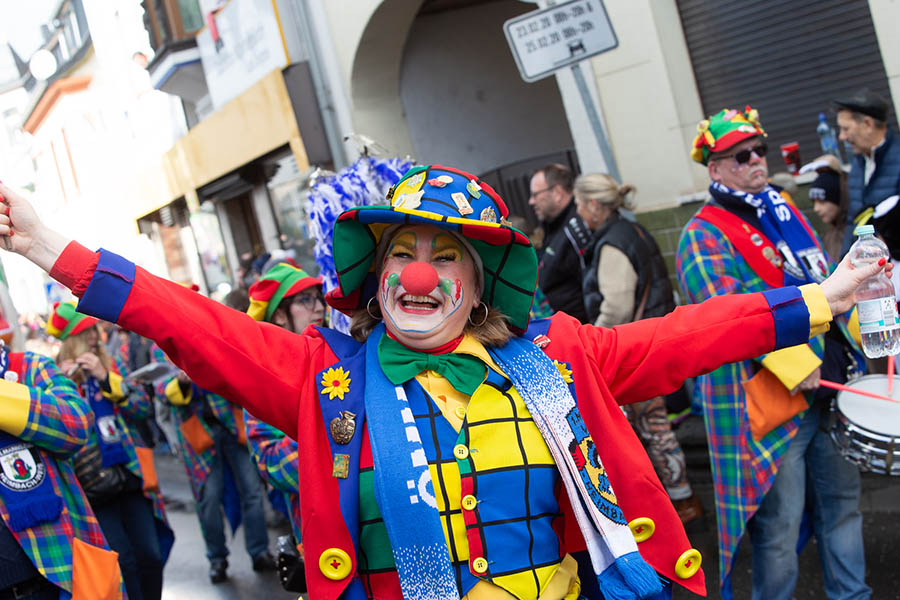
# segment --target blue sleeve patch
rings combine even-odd
[[[803,344],[809,342],[809,311],[798,287],[792,286],[763,291],[763,294],[767,301],[772,312],[775,328],[775,345],[777,349]]]
[[[115,324],[128,297],[135,278],[135,264],[115,254],[104,249],[100,249],[99,260],[93,277],[78,305],[77,311],[92,315]]]

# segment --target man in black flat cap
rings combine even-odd
[[[840,132],[840,139],[850,144],[855,153],[848,181],[849,206],[842,250],[842,254],[846,252],[853,240],[853,231],[857,225],[868,222],[880,203],[900,193],[900,138],[886,126],[890,106],[885,98],[867,89],[863,89],[851,96],[833,101]]]

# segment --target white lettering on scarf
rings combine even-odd
[[[412,492],[409,497],[410,504],[417,504],[420,499],[432,508],[437,509],[437,503],[433,491],[429,491],[428,484],[432,483],[428,467],[427,458],[421,442],[420,436],[415,423],[415,419],[408,403],[408,399],[402,386],[395,386],[397,400],[403,404],[400,412],[402,420],[406,425],[405,430],[407,441],[412,448],[408,450],[413,469],[421,470],[417,480],[413,479],[407,480],[407,488]]]

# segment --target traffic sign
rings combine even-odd
[[[562,68],[617,47],[618,42],[603,4],[601,0],[573,0],[535,11],[510,19],[504,23],[504,32],[522,77],[526,82],[533,82],[548,76]]]

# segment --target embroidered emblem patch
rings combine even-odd
[[[39,456],[31,450],[32,445],[23,443],[17,443],[0,450],[0,483],[13,491],[29,491],[41,484],[45,476],[45,467]]]
[[[340,400],[344,400],[344,395],[349,392],[349,388],[351,381],[349,375],[341,366],[336,369],[330,368],[322,374],[321,387],[321,394],[328,394],[330,400],[332,400],[337,396]]]
[[[121,440],[121,434],[118,427],[115,415],[106,415],[98,418],[96,424],[104,443],[111,444],[119,443]]]
[[[618,504],[607,475],[598,455],[596,447],[579,413],[574,409],[565,416],[575,437],[569,447],[569,451],[572,456],[582,480],[592,500],[602,514],[614,522],[623,525],[627,524],[622,511]]]
[[[467,190],[472,197],[477,199],[481,197],[482,188],[480,186],[475,180],[469,180],[466,186]]]
[[[434,187],[442,188],[449,184],[453,182],[453,178],[448,175],[442,175],[435,178],[429,179],[427,182],[428,185]]]
[[[541,334],[533,338],[533,343],[539,348],[544,349],[551,341],[549,337],[545,335]]]

